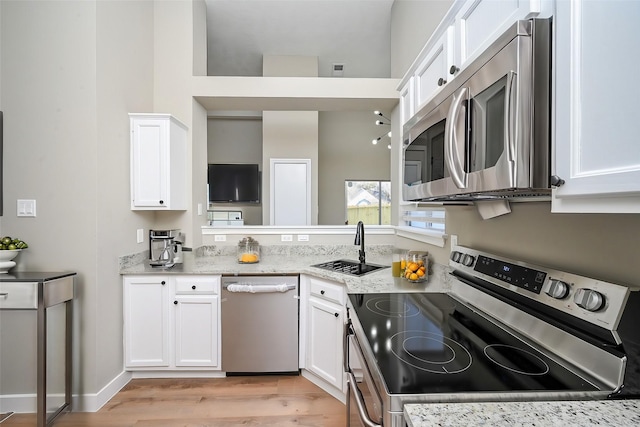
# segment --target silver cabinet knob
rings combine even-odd
[[[601,293],[592,289],[581,288],[576,291],[574,297],[574,302],[580,307],[588,311],[595,312],[602,309],[605,305],[606,301],[606,297]]]
[[[439,85],[437,86],[442,86],[448,82],[443,78],[439,78],[437,84]]]
[[[551,279],[549,288],[546,292],[546,294],[556,299],[562,299],[566,298],[569,294],[570,289],[568,284],[562,281],[554,279]]]

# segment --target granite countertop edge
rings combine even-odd
[[[624,426],[640,426],[640,400],[624,400],[551,401],[519,402],[445,403],[421,404],[405,404],[404,409],[405,420],[409,427],[452,427],[457,426],[528,427],[553,427],[557,426],[570,427],[593,425]]]
[[[351,246],[323,246],[312,249],[297,250],[290,248],[283,250],[263,250],[259,262],[252,264],[238,263],[234,248],[221,250],[210,247],[199,248],[193,252],[183,252],[183,262],[170,268],[153,267],[149,264],[148,252],[120,257],[119,262],[121,275],[144,275],[153,274],[176,275],[249,275],[282,274],[280,275],[303,274],[344,284],[348,293],[416,292],[446,292],[450,290],[449,267],[430,262],[428,279],[420,283],[412,283],[402,279],[392,277],[390,267],[392,246],[386,245],[373,246],[367,250],[367,263],[382,265],[387,267],[359,277],[318,268],[313,265],[338,259],[348,259],[357,261],[358,251]]]

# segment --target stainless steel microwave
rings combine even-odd
[[[403,201],[429,201],[549,195],[550,155],[551,73],[551,19],[519,20],[475,60],[448,83],[403,126],[404,174]]]

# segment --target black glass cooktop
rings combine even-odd
[[[390,394],[458,393],[467,392],[598,391],[596,387],[578,376],[527,344],[478,315],[446,294],[412,293],[396,294],[350,294],[349,298],[375,358]]]

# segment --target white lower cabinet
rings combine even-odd
[[[188,369],[220,370],[220,276],[196,276],[151,275],[147,276],[124,276],[124,306],[125,368],[129,370],[183,370]]]
[[[170,363],[169,358],[169,346],[170,334],[168,314],[169,296],[168,276],[132,276],[124,278],[124,336],[125,366],[129,368],[144,367],[168,367]]]
[[[345,386],[343,368],[343,341],[345,314],[344,302],[345,296],[344,286],[340,284],[307,276],[308,304],[306,336],[306,369],[340,391],[345,392]]]

